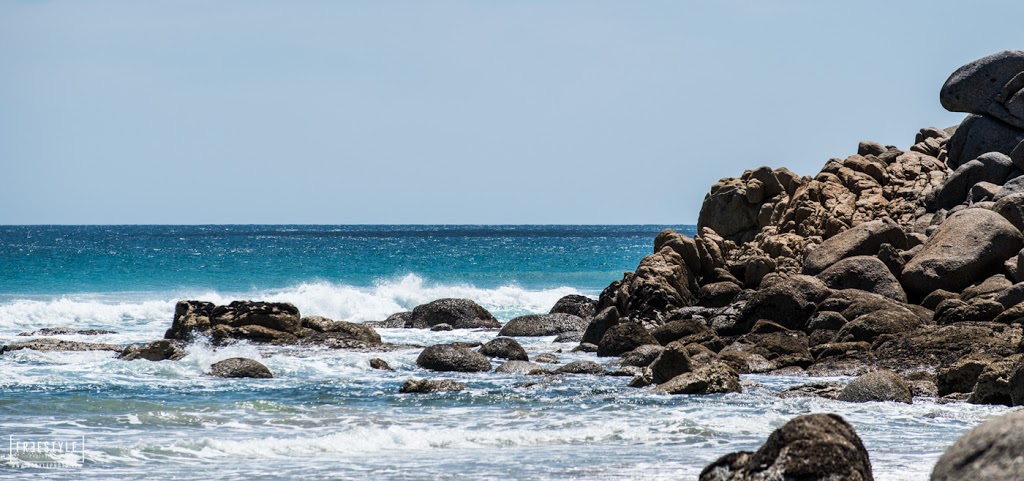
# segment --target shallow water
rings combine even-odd
[[[926,480],[936,459],[963,431],[1007,409],[916,399],[913,405],[886,403],[849,404],[821,399],[781,399],[774,393],[809,379],[800,377],[743,376],[757,385],[738,395],[670,396],[625,386],[629,378],[592,376],[537,377],[489,373],[461,374],[424,372],[414,365],[419,349],[376,353],[238,345],[215,350],[199,342],[189,346],[186,358],[178,362],[117,361],[110,352],[45,353],[23,350],[0,355],[0,435],[37,439],[70,436],[85,441],[85,461],[81,466],[61,469],[0,468],[0,479],[25,479],[30,475],[47,479],[435,479],[490,478],[533,480],[564,479],[694,479],[705,465],[727,452],[757,449],[770,432],[798,414],[836,412],[853,424],[869,450],[878,480]],[[212,283],[201,291],[180,287],[175,273],[203,273],[178,256],[114,267],[67,251],[71,267],[53,264],[33,277],[24,258],[17,274],[5,273],[0,301],[0,344],[23,340],[16,333],[56,325],[117,330],[116,334],[59,338],[122,344],[159,339],[170,323],[175,300],[188,295],[220,303],[247,296],[295,302],[303,312],[350,320],[371,320],[440,297],[467,297],[477,300],[504,321],[516,315],[546,311],[562,294],[593,294],[644,256],[657,227],[630,236],[600,235],[607,226],[574,238],[498,233],[482,242],[479,231],[469,241],[444,238],[442,250],[457,242],[504,245],[472,262],[462,258],[450,273],[437,264],[423,273],[348,279],[345,272],[302,278],[303,268],[293,266],[288,283],[275,288],[279,273],[266,280],[254,268]],[[439,332],[382,328],[384,342],[424,345],[454,341],[487,341],[497,334],[486,330]],[[204,375],[214,361],[237,356],[260,358],[278,377],[264,380],[223,380]],[[465,392],[399,396],[398,386],[411,377],[452,378],[469,386]],[[531,356],[556,351],[561,363],[590,358],[616,368],[616,360],[568,352],[574,345],[554,343],[550,337],[521,340]],[[558,262],[575,256],[572,249],[553,249],[559,242],[585,251],[619,255],[613,263],[600,255],[584,256],[570,270]],[[131,277],[158,276],[159,290],[119,290]],[[303,258],[301,266],[330,248],[307,249],[308,239],[287,256]],[[519,280],[509,255],[524,257],[523,264],[538,266],[536,273]],[[103,264],[109,275],[71,282],[92,264]],[[367,363],[372,356],[384,358],[396,371],[371,370]],[[278,252],[266,245],[226,263],[239,266],[243,257]],[[446,263],[427,248],[414,263]],[[452,281],[471,264],[476,281]],[[112,249],[120,252],[135,243],[130,234]],[[4,256],[16,258],[8,241]],[[345,256],[328,257],[339,266]],[[417,237],[418,249],[430,242]]]

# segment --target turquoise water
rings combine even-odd
[[[755,449],[771,431],[798,413],[837,411],[852,422],[866,442],[879,480],[925,480],[937,455],[963,431],[1004,409],[918,400],[914,405],[850,404],[814,399],[779,399],[774,393],[807,378],[750,376],[746,393],[714,396],[665,396],[625,386],[627,378],[586,376],[539,378],[513,375],[429,373],[414,366],[417,349],[375,353],[237,345],[216,350],[199,341],[180,362],[118,361],[108,352],[48,353],[19,350],[0,355],[0,436],[25,438],[76,437],[85,440],[84,462],[60,469],[36,469],[0,464],[0,479],[334,479],[694,479],[704,465],[729,451]],[[478,301],[503,321],[520,314],[546,312],[560,296],[577,293],[593,296],[650,252],[653,236],[664,226],[9,226],[0,228],[0,343],[24,340],[18,333],[50,326],[110,329],[118,333],[95,336],[59,336],[65,339],[123,344],[159,339],[169,325],[177,299],[195,298],[222,303],[238,298],[294,302],[303,313],[361,322],[376,319],[440,297],[466,297]],[[260,358],[278,377],[267,380],[222,380],[204,375],[214,361],[237,356]],[[490,340],[496,332],[483,330],[440,332],[382,329],[385,342],[424,345],[441,342]],[[397,394],[399,384],[412,377],[453,378],[470,386],[465,392],[416,396]],[[561,362],[595,358],[612,370],[617,362],[568,351],[575,346],[540,338],[521,340],[531,356],[555,352]],[[397,371],[379,372],[367,367],[370,357],[384,357]]]

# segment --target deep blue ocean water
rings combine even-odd
[[[935,459],[962,431],[1003,409],[920,400],[911,406],[887,403],[847,404],[818,399],[781,399],[774,393],[807,378],[749,376],[745,393],[713,396],[666,396],[626,387],[627,378],[583,376],[538,379],[515,375],[431,373],[415,367],[416,349],[377,353],[239,345],[218,349],[197,341],[180,362],[118,361],[110,352],[46,353],[24,350],[0,355],[0,440],[82,439],[85,462],[70,456],[66,468],[17,467],[0,462],[0,479],[464,479],[694,479],[704,465],[729,451],[756,449],[770,432],[798,413],[838,412],[852,422],[866,442],[880,480],[925,480]],[[176,300],[192,298],[224,303],[240,298],[293,302],[305,314],[360,322],[374,320],[444,296],[475,299],[503,321],[522,314],[545,312],[564,294],[595,295],[652,251],[653,236],[665,226],[0,226],[0,345],[27,339],[17,333],[55,326],[109,329],[116,334],[59,338],[124,345],[158,339],[169,326]],[[213,361],[238,356],[260,358],[278,377],[266,380],[222,380],[205,375]],[[485,330],[438,332],[382,328],[386,342],[426,345],[441,342],[491,340],[497,333]],[[398,385],[412,377],[452,378],[470,386],[465,392],[416,396],[397,394]],[[520,339],[531,356],[554,352],[562,362],[591,358],[614,370],[617,360],[570,352],[573,344],[554,343],[552,338]],[[370,370],[368,359],[381,356],[397,369],[392,372]],[[674,226],[692,236],[693,226]]]

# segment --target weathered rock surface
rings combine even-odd
[[[1014,411],[983,423],[962,436],[950,447],[940,457],[931,474],[931,481],[960,481],[967,480],[990,481],[1007,481],[1021,479],[1021,474],[1024,470],[1024,411]]]
[[[889,244],[901,248],[906,246],[907,242],[906,235],[899,225],[889,219],[885,218],[860,224],[828,239],[814,249],[809,252],[803,262],[803,273],[811,275],[816,275],[843,259],[856,256],[872,256],[878,253],[883,244]]]
[[[229,378],[274,378],[273,373],[264,365],[256,360],[244,358],[230,358],[215,363],[211,365],[211,375],[216,377]]]
[[[646,330],[639,324],[629,321],[625,321],[611,327],[602,337],[597,350],[597,355],[602,357],[611,356],[619,356],[647,344],[659,345],[658,341]]]
[[[498,329],[502,327],[499,321],[487,310],[472,300],[464,299],[445,298],[433,301],[429,303],[417,306],[412,310],[411,321],[412,327],[419,328],[429,328],[439,324],[448,324],[456,329],[468,329],[481,328]]]
[[[445,344],[439,344],[425,348],[416,360],[417,365],[423,368],[438,371],[461,372],[485,372],[491,370],[491,363],[484,355],[469,349],[465,347]]]
[[[666,382],[657,386],[656,391],[669,394],[711,394],[737,392],[742,392],[739,376],[732,368],[722,362],[712,362],[677,376]]]
[[[837,400],[848,402],[882,402],[886,401],[899,402],[908,404],[912,402],[912,393],[906,381],[893,371],[881,370],[864,374],[851,381],[843,390]]]
[[[875,256],[854,256],[839,261],[815,276],[831,289],[857,289],[881,295],[899,302],[907,302],[907,297],[900,283],[885,264]]]
[[[596,313],[596,309],[597,301],[581,295],[572,294],[560,298],[549,311],[549,314],[567,314],[576,316],[585,319],[593,317]]]
[[[61,352],[102,350],[118,352],[122,351],[124,347],[116,345],[101,343],[91,343],[49,338],[43,338],[34,340],[12,343],[8,344],[0,348],[0,353],[15,351],[25,349],[29,349],[44,352]]]
[[[527,374],[533,371],[543,369],[540,365],[532,362],[516,360],[508,361],[498,366],[495,370],[496,373],[517,374]]]
[[[146,344],[128,346],[119,354],[118,358],[128,361],[139,359],[143,359],[151,361],[175,360],[179,360],[186,356],[185,351],[171,341],[166,339],[154,341]]]
[[[499,337],[484,344],[479,348],[479,353],[488,357],[501,358],[511,360],[529,361],[528,354],[519,342],[513,339],[505,337]]]
[[[589,319],[567,313],[552,313],[541,315],[526,315],[517,317],[510,320],[502,327],[498,334],[500,336],[523,337],[534,337],[556,335],[569,332],[584,331],[590,323]]]
[[[1024,50],[1006,50],[980,58],[961,67],[952,73],[940,90],[940,101],[943,107],[951,111],[987,115],[1024,130],[1024,76],[1019,75],[1024,71]]]
[[[569,363],[556,369],[554,372],[568,374],[604,374],[605,370],[601,365],[593,361],[585,360],[578,360]]]
[[[796,417],[770,435],[765,444],[755,452],[739,452],[724,456],[706,467],[700,474],[699,481],[765,481],[788,480],[825,481],[873,481],[871,465],[867,451],[853,427],[837,414],[811,414]]]
[[[466,386],[460,383],[450,380],[413,379],[409,379],[402,384],[399,389],[399,393],[426,393],[449,392],[455,392],[465,390]]]
[[[616,307],[620,315],[636,320],[649,320],[660,321],[669,313],[678,308],[694,305],[694,293],[698,288],[697,281],[680,254],[666,246],[656,253],[642,258],[635,272],[627,272],[622,279],[613,283],[603,290],[599,298],[597,311],[600,312],[609,307]]]

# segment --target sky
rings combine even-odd
[[[942,110],[937,95],[947,76],[964,63],[999,50],[1024,48],[1024,2],[876,1],[504,1],[1,1],[0,4],[0,224],[696,224],[702,199],[714,181],[766,164],[813,176],[829,158],[853,155],[860,139],[908,148],[920,127],[956,125],[964,116]]]

